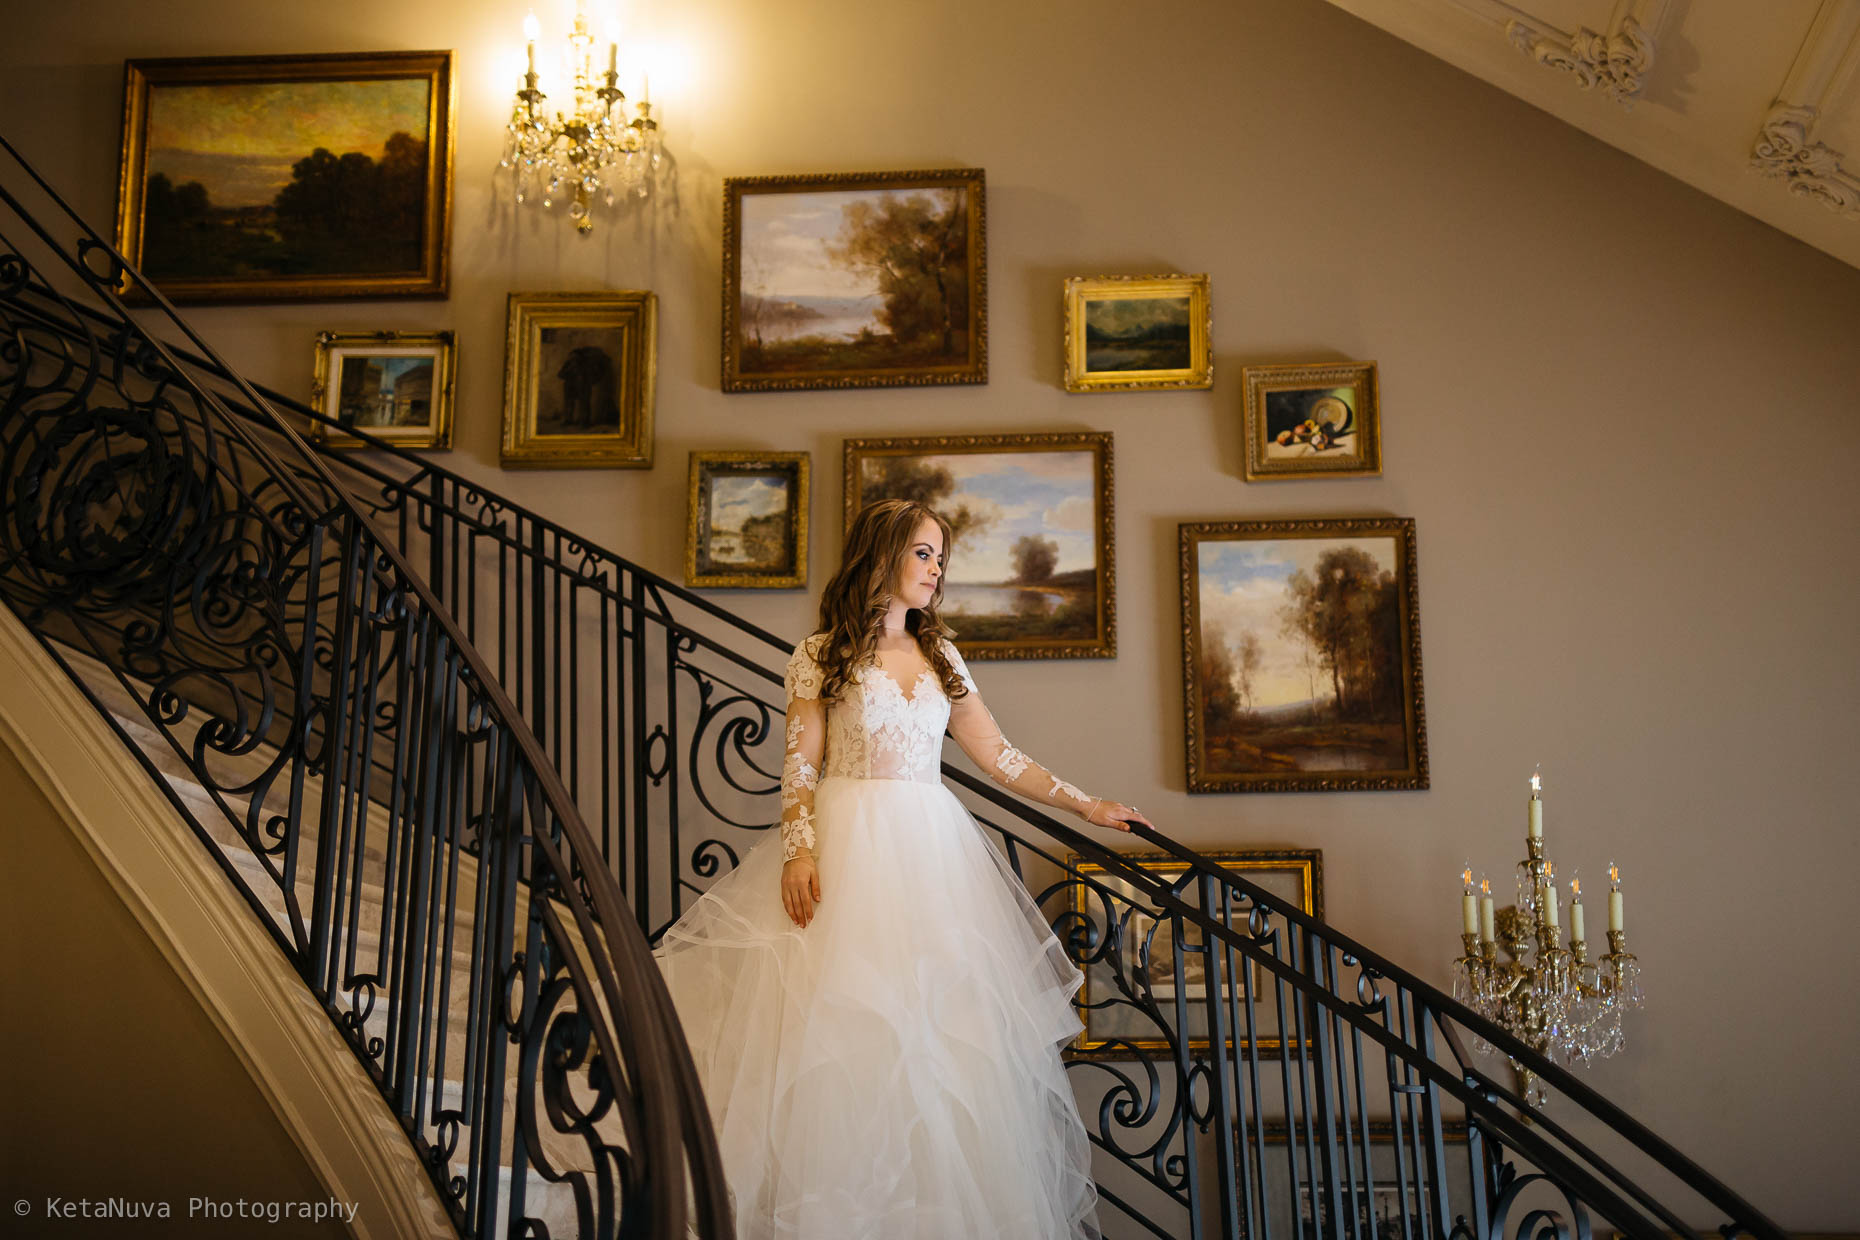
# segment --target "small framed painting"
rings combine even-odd
[[[801,588],[807,584],[807,565],[810,457],[806,452],[694,451],[690,455],[685,585],[715,588]]]
[[[1381,473],[1379,402],[1375,362],[1243,367],[1243,419],[1246,444],[1246,480],[1377,475]]]
[[[453,332],[322,332],[317,335],[312,408],[338,425],[318,420],[311,425],[312,437],[336,447],[358,447],[365,441],[344,431],[353,428],[400,448],[439,449],[451,447],[455,364]]]
[[[725,178],[724,187],[722,389],[727,392],[986,383],[987,343],[984,172],[978,168],[931,171]]]
[[[936,603],[965,659],[1114,657],[1115,651],[1115,591],[1111,433],[1075,432],[845,440],[843,488],[845,531],[861,508],[879,499],[906,498],[926,504],[948,521],[954,533]]]
[[[1190,792],[1425,789],[1429,782],[1421,666],[1414,521],[1407,518],[1337,519],[1184,523],[1179,526],[1187,780]]]
[[[501,461],[507,467],[590,467],[649,468],[652,462],[654,393],[656,374],[656,296],[648,291],[619,290],[587,293],[511,293],[508,298],[504,416]]]
[[[1209,277],[1205,274],[1128,277],[1072,277],[1065,282],[1066,388],[1073,392],[1099,392],[1147,389],[1207,389],[1213,384]]]
[[[175,303],[446,295],[452,175],[453,53],[446,51],[131,60],[127,62],[116,247]]]
[[[1173,1054],[1172,1031],[1187,1037],[1191,1051],[1208,1051],[1207,970],[1203,934],[1189,926],[1183,935],[1183,998],[1188,1005],[1189,1028],[1176,1031],[1175,918],[1159,915],[1132,883],[1075,854],[1068,858],[1068,869],[1080,877],[1067,884],[1068,915],[1074,927],[1092,926],[1101,944],[1118,935],[1118,951],[1100,950],[1085,965],[1085,979],[1076,1003],[1084,1028],[1073,1045],[1073,1056],[1092,1059],[1133,1059],[1145,1053]],[[1312,916],[1324,917],[1321,850],[1276,849],[1210,852],[1205,856]],[[1251,1040],[1261,1057],[1276,1058],[1284,1054],[1294,999],[1277,991],[1270,968],[1256,960],[1248,970],[1239,950],[1232,951],[1233,971],[1223,980],[1223,994],[1241,1006],[1252,1001]],[[1167,852],[1123,854],[1132,864],[1172,885],[1187,875],[1187,864]],[[1231,910],[1229,924],[1241,937],[1250,937],[1251,904]],[[1200,890],[1191,884],[1180,893],[1185,902],[1198,904]]]

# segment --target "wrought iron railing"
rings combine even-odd
[[[73,674],[152,772],[171,772],[167,787],[371,1074],[425,1163],[462,1236],[685,1236],[729,1234],[725,1188],[692,1063],[649,949],[570,794],[495,675],[394,539],[382,535],[321,460],[3,140],[0,144],[0,595]],[[127,311],[130,291],[141,294],[164,329],[192,343],[187,362]]]
[[[1258,886],[1160,835],[1138,830],[1146,844],[1173,856],[1180,877],[1164,878],[952,764],[944,769],[1051,916],[1055,931],[1090,978],[1088,1025],[1115,1030],[1069,1064],[1093,1139],[1106,1235],[1400,1238],[1588,1236],[1606,1228],[1636,1237],[1783,1234],[1751,1205],[1570,1075],[1427,984]],[[363,451],[321,451],[326,463],[452,613],[467,641],[496,654],[494,673],[524,712],[568,792],[595,823],[594,843],[644,926],[656,934],[773,823],[782,736],[780,671],[792,644],[426,458],[374,442]],[[266,403],[308,424],[317,415],[275,392],[252,393],[205,354],[176,355],[198,385],[267,427]],[[1488,1045],[1534,1068],[1552,1093],[1547,1112],[1534,1117],[1477,1050]]]

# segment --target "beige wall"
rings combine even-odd
[[[7,808],[0,836],[0,874],[6,875],[0,937],[6,966],[0,984],[8,1012],[0,1028],[0,1198],[7,1233],[194,1237],[214,1233],[336,1238],[350,1234],[341,1221],[284,1220],[285,1203],[327,1203],[331,1199],[234,1051],[10,750],[0,744],[0,804]],[[169,1218],[47,1217],[48,1200],[95,1203],[112,1197],[135,1203],[167,1203]],[[222,1209],[279,1210],[277,1223],[212,1213],[194,1197]],[[29,1203],[28,1224],[17,1224],[14,1202]]]
[[[1590,1074],[1598,1085],[1793,1228],[1855,1226],[1853,1107],[1860,1094],[1846,894],[1857,868],[1860,557],[1860,406],[1854,365],[1860,275],[1316,0],[1186,4],[669,0],[637,20],[690,52],[688,86],[654,80],[679,170],[676,200],[580,241],[563,220],[513,215],[492,178],[507,104],[493,71],[516,37],[523,3],[329,0],[318,5],[93,1],[15,7],[0,94],[5,129],[100,223],[113,212],[122,57],[452,46],[461,54],[453,293],[449,301],[199,310],[191,317],[256,379],[303,393],[318,328],[449,326],[461,333],[459,449],[447,462],[667,574],[681,565],[686,453],[695,448],[807,448],[817,467],[811,591],[724,596],[757,623],[800,637],[836,549],[843,436],[1088,428],[1116,433],[1120,652],[1114,662],[990,664],[977,670],[1008,733],[1038,758],[1152,812],[1167,829],[1201,846],[1285,843],[1322,847],[1333,921],[1441,984],[1458,945],[1454,877],[1464,859],[1501,875],[1521,853],[1523,777],[1544,764],[1551,854],[1591,876],[1618,858],[1651,994],[1625,1055]],[[1416,517],[1433,789],[1414,793],[1190,796],[1184,793],[1175,530],[1181,519],[1380,513]],[[724,396],[718,389],[720,177],[737,174],[948,166],[988,171],[992,382],[984,388]],[[504,474],[496,469],[506,291],[647,286],[661,295],[658,467],[649,473]],[[1070,397],[1060,387],[1060,282],[1067,274],[1209,271],[1213,275],[1218,386],[1209,392]],[[1238,371],[1249,361],[1376,358],[1384,386],[1385,476],[1377,481],[1242,482]]]

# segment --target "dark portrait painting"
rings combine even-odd
[[[540,436],[617,432],[621,424],[618,385],[622,372],[623,330],[616,328],[542,327],[540,331],[539,373],[535,433]]]

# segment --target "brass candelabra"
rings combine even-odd
[[[644,87],[632,119],[626,118],[626,94],[618,87],[618,41],[610,41],[605,73],[595,69],[594,43],[581,2],[568,38],[567,69],[571,82],[572,104],[549,115],[536,64],[536,45],[540,30],[533,13],[524,21],[529,63],[515,99],[500,167],[514,169],[516,203],[537,202],[546,209],[565,197],[579,234],[591,233],[596,201],[614,206],[617,196],[640,200],[649,197],[663,159],[659,129]]]
[[[1454,995],[1554,1063],[1574,1064],[1614,1055],[1626,1044],[1621,1016],[1643,1004],[1639,962],[1626,948],[1619,869],[1610,863],[1608,951],[1597,960],[1590,958],[1580,880],[1571,880],[1570,936],[1564,945],[1554,863],[1545,855],[1539,778],[1533,775],[1527,857],[1517,865],[1517,904],[1494,911],[1489,880],[1474,890],[1470,865],[1463,873],[1463,954],[1454,960]],[[1542,1081],[1530,1069],[1508,1055],[1517,1078],[1519,1094],[1534,1108],[1544,1107],[1547,1097]],[[1493,1047],[1479,1039],[1474,1049],[1495,1054]]]

